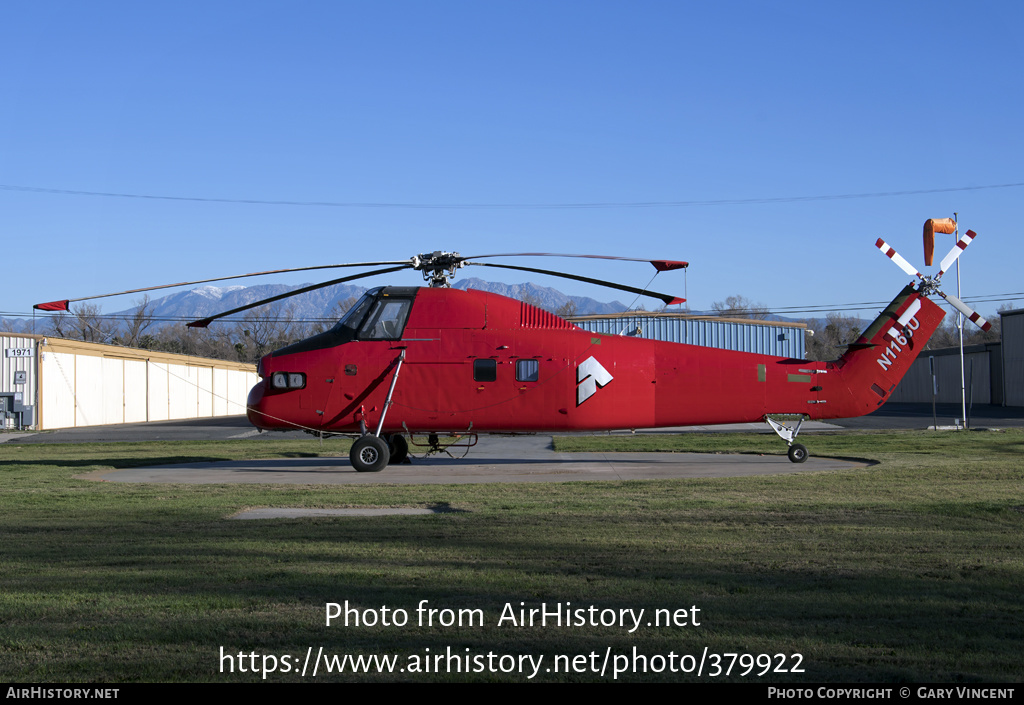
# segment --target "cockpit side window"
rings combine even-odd
[[[395,340],[400,339],[410,312],[412,300],[406,299],[396,299],[382,298],[376,302],[361,326],[358,337],[363,340]]]

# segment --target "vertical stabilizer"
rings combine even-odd
[[[887,401],[893,391],[943,320],[945,312],[912,285],[907,285],[864,333],[838,360],[831,364],[829,371],[838,377],[833,384],[833,399],[838,402],[828,409],[828,416],[834,418],[852,417],[870,413]]]

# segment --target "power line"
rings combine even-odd
[[[878,301],[874,302],[853,302],[834,304],[809,305],[771,308],[759,312],[771,315],[813,314],[870,310],[879,310],[888,305],[890,301]],[[1024,298],[1024,292],[1013,292],[1001,294],[990,294],[964,298],[965,303],[972,304],[1006,302]],[[337,321],[338,317],[291,318],[276,316],[259,316],[260,321],[276,323],[331,323]],[[21,312],[0,311],[0,316],[19,317],[36,317],[40,319],[46,319],[64,316],[70,320],[76,318],[74,311],[57,313]],[[188,316],[154,315],[149,320],[153,322],[189,322],[201,317],[197,314]],[[102,320],[115,320],[119,321],[130,320],[132,313],[112,314],[101,314],[90,316]],[[220,321],[226,323],[235,323],[252,322],[242,318],[225,318]]]
[[[58,195],[231,204],[378,209],[463,210],[538,210],[561,209],[668,208],[737,205],[748,205],[861,199],[1012,188],[1024,186],[1024,182],[1014,183],[897,191],[761,198],[666,201],[555,203],[448,203],[356,202],[272,200],[177,196],[60,189],[0,184],[0,190]]]

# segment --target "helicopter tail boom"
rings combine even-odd
[[[912,285],[907,285],[847,351],[827,368],[827,372],[836,374],[842,380],[840,385],[829,385],[834,391],[827,410],[823,408],[817,413],[810,414],[812,418],[841,418],[863,415],[873,411],[887,401],[944,318],[945,311]]]

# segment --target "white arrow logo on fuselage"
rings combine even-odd
[[[614,378],[592,355],[577,367],[577,381],[579,385],[577,389],[577,407],[595,394],[599,386],[603,388]]]

